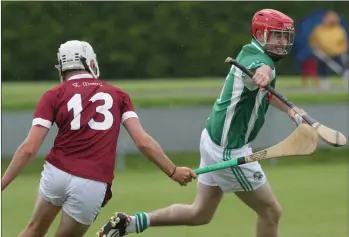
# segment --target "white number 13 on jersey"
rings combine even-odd
[[[90,100],[93,103],[99,100],[103,100],[104,104],[96,107],[96,112],[102,114],[105,118],[103,122],[97,122],[92,118],[88,123],[89,127],[94,130],[106,130],[110,128],[112,126],[113,122],[113,116],[111,112],[109,111],[111,108],[113,104],[113,100],[110,94],[102,92],[99,92],[92,96]],[[81,113],[83,109],[82,106],[82,101],[81,94],[75,94],[68,102],[67,104],[68,112],[72,110],[73,110],[74,118],[71,122],[71,130],[78,130],[80,129]]]

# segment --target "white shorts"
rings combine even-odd
[[[250,163],[225,169],[207,173],[199,175],[198,180],[200,183],[211,186],[219,186],[222,190],[224,192],[253,191],[266,183],[266,178],[261,166],[258,162]],[[225,160],[242,157],[252,153],[252,149],[247,145],[238,149],[225,149],[215,144],[210,138],[206,129],[204,129],[201,135],[200,148],[201,161],[200,162],[200,167],[203,167],[221,162]]]
[[[53,205],[62,207],[63,211],[70,216],[76,221],[85,225],[91,225],[94,221],[99,213],[103,204],[107,190],[107,184],[100,182],[82,178],[69,174],[59,169],[47,162],[44,163],[44,169],[41,174],[39,189],[40,193],[44,199],[52,203]]]

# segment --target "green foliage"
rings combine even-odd
[[[349,16],[349,9],[346,2],[188,2],[66,2],[2,2],[2,9],[2,70],[2,80],[12,81],[29,80],[56,80],[58,74],[53,67],[56,63],[56,53],[60,44],[68,40],[77,39],[89,41],[94,47],[98,57],[103,78],[148,78],[173,77],[226,76],[226,66],[223,62],[227,56],[235,56],[241,46],[250,40],[249,25],[254,12],[262,8],[274,8],[288,13],[297,22],[305,15],[319,8],[332,9]],[[280,62],[278,73],[290,74],[294,73],[294,66],[291,57]]]

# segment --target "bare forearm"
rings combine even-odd
[[[22,145],[20,146],[14,155],[14,156],[2,179],[2,190],[6,188],[21,172],[32,160],[34,158],[34,154],[25,150]]]
[[[143,145],[139,147],[139,148],[144,155],[156,165],[165,173],[168,175],[170,175],[174,172],[175,166],[173,163],[166,155],[159,144],[150,136],[148,135],[146,139],[148,141]]]
[[[274,107],[278,109],[283,112],[288,113],[289,107],[282,102],[282,101],[277,98],[278,97],[273,96],[270,101],[270,104]]]

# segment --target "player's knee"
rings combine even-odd
[[[278,201],[275,199],[271,200],[265,205],[264,212],[259,216],[265,219],[263,220],[272,224],[277,224],[279,221],[282,215],[282,208]]]
[[[212,219],[212,217],[210,216],[204,216],[200,218],[197,224],[198,225],[204,225],[209,224]]]
[[[192,220],[192,225],[198,226],[199,225],[204,225],[209,224],[213,217],[212,211],[205,209],[205,207],[199,206],[193,206],[194,211],[193,214],[194,214]]]

